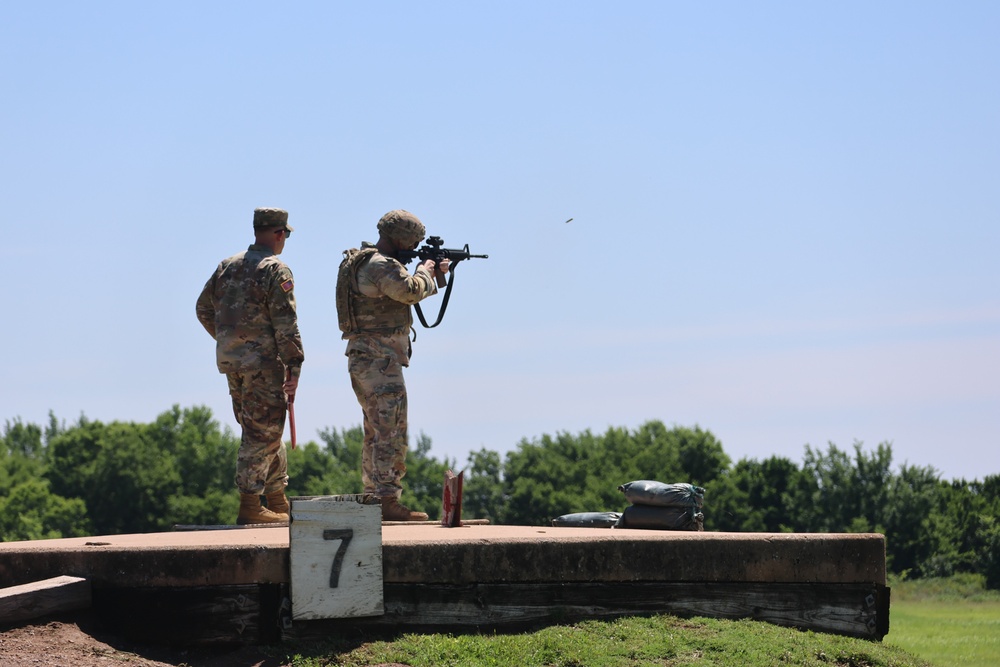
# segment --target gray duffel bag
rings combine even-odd
[[[622,528],[665,530],[702,531],[704,523],[704,515],[693,507],[658,507],[647,505],[630,505],[622,514],[615,527]]]
[[[650,480],[639,480],[626,483],[618,487],[619,491],[623,492],[627,501],[633,505],[642,505],[660,507],[690,507],[701,509],[703,505],[705,492],[704,488],[685,483],[668,484]]]
[[[563,515],[552,519],[552,525],[560,527],[588,527],[611,528],[618,522],[622,515],[617,512],[582,512]]]

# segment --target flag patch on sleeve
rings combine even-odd
[[[287,293],[293,289],[293,280],[289,279],[281,284],[283,291]]]

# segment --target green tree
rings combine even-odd
[[[613,427],[600,437],[587,430],[575,436],[564,432],[554,436],[545,435],[532,442],[522,440],[517,449],[507,454],[503,476],[503,496],[507,503],[505,518],[508,522],[535,525],[547,524],[555,517],[567,513],[624,510],[627,504],[617,487],[630,481],[653,480],[667,483],[688,482],[703,486],[719,479],[729,465],[729,460],[712,434],[699,428],[691,429],[679,427],[668,429],[660,421],[649,421],[633,431]]]
[[[6,421],[0,443],[0,497],[8,494],[15,486],[40,477],[44,471],[43,449],[41,428],[31,424],[24,424],[19,418],[12,421]]]
[[[692,428],[675,427],[668,435],[676,444],[678,457],[684,480],[702,487],[709,487],[729,469],[731,461],[724,451],[722,445],[711,433],[696,426]]]
[[[363,443],[363,431],[359,425],[348,429],[335,430],[328,428],[319,433],[320,439],[324,444],[323,449],[309,445],[289,453],[289,494],[305,496],[351,494],[363,492],[361,466]]]
[[[441,519],[443,489],[445,472],[449,470],[456,472],[456,462],[446,458],[440,461],[430,455],[432,444],[431,438],[422,432],[417,439],[416,446],[408,448],[407,461],[407,474],[403,481],[404,488],[402,502],[413,510],[426,512],[431,519]]]
[[[722,478],[716,484],[720,491],[712,495],[711,511],[707,513],[706,526],[715,529],[751,532],[786,532],[794,529],[797,512],[797,498],[802,487],[802,472],[790,459],[774,456],[762,461],[742,459]]]
[[[182,486],[181,474],[174,458],[161,452],[143,426],[131,423],[114,422],[106,426],[97,443],[97,456],[90,488],[91,494],[86,500],[91,521],[100,534],[114,534],[143,532],[152,528],[169,529],[174,522],[168,511],[169,500]]]
[[[853,460],[847,452],[838,449],[832,442],[825,453],[806,446],[802,472],[805,478],[799,480],[795,491],[797,516],[792,525],[798,530],[825,532],[863,532],[880,529],[886,521],[893,476],[891,471],[892,451],[890,443],[881,443],[872,453],[865,452],[861,442],[855,442]]]
[[[760,464],[754,461],[742,460],[706,489],[703,513],[705,517],[704,526],[706,530],[727,532],[758,531],[766,530],[763,521],[749,505],[748,489],[751,483],[745,477],[750,474],[749,468]]]
[[[289,478],[288,495],[293,496],[312,496],[349,494],[362,492],[360,465],[362,438],[361,427],[338,432],[327,429],[319,433],[326,446],[322,449],[315,443],[310,442],[303,447],[288,452]]]
[[[85,504],[91,527],[97,534],[116,534],[168,529],[176,523],[214,524],[231,522],[238,502],[232,488],[237,442],[228,430],[224,435],[206,407],[181,410],[175,406],[150,424],[113,422],[107,425],[81,417],[76,424],[68,428],[50,429],[52,436],[46,449],[47,475],[53,492],[62,497],[81,499]]]
[[[985,576],[987,586],[992,589],[1000,589],[1000,474],[987,476],[978,486],[977,492],[983,497],[985,508],[980,527],[980,541],[982,545],[980,552],[979,568]]]
[[[338,432],[330,428],[324,429],[320,432],[320,438],[325,444],[327,452],[347,469],[356,471],[360,486],[364,434],[361,426],[355,426],[349,429],[342,429]]]
[[[686,481],[699,483],[689,479],[681,461],[681,450],[676,428],[670,431],[661,421],[654,420],[642,424],[633,434],[625,429],[611,429],[606,433],[602,449],[618,463],[607,469],[609,473],[617,473],[615,488],[622,483],[644,479],[670,483]]]
[[[981,557],[980,568],[985,577],[986,587],[992,589],[1000,589],[1000,521],[993,515],[984,521],[982,527],[982,539],[984,547]]]
[[[856,480],[855,468],[846,452],[838,449],[833,443],[829,443],[826,453],[806,445],[803,467],[803,472],[815,481],[811,498],[801,498],[803,515],[802,524],[809,526],[809,530],[817,532],[844,532],[860,514],[860,502]]]
[[[55,435],[49,443],[46,452],[47,468],[46,475],[54,492],[65,497],[75,497],[85,500],[94,493],[91,489],[95,471],[99,439],[105,427],[98,422],[92,422],[81,416],[75,425]]]
[[[210,525],[231,523],[238,510],[238,497],[235,490],[234,477],[239,440],[227,427],[223,432],[209,409],[203,406],[182,409],[175,404],[170,410],[160,414],[155,421],[144,428],[152,446],[168,467],[177,471],[178,481],[176,486],[167,490],[168,496],[161,516],[155,518],[157,525],[189,524]]]
[[[497,452],[484,449],[470,453],[466,473],[463,477],[463,506],[462,511],[463,517],[488,519],[491,523],[502,524],[506,522],[507,509],[503,486],[503,468],[500,456]]]
[[[363,429],[359,426],[338,431],[328,428],[320,432],[320,439],[326,444],[324,449],[313,443],[289,452],[289,495],[313,496],[359,493],[363,491],[361,472],[363,441]],[[403,503],[412,509],[427,512],[431,517],[440,516],[443,489],[444,471],[455,468],[454,462],[438,460],[430,455],[432,444],[431,438],[421,432],[414,445],[407,449],[407,473],[403,480]]]
[[[171,459],[178,471],[180,478],[174,495],[185,496],[201,496],[210,489],[233,488],[236,458],[240,440],[227,428],[224,433],[208,407],[200,406],[184,409],[175,404],[171,409],[160,414],[155,421],[144,429],[151,445],[160,456]]]
[[[989,500],[982,492],[983,485],[976,481],[955,480],[951,482],[939,481],[937,487],[937,506],[931,516],[937,547],[925,562],[919,566],[923,576],[948,576],[960,572],[976,572],[981,569],[983,554],[987,547],[991,527],[997,514],[991,512]]]
[[[515,524],[534,525],[546,525],[556,516],[568,513],[598,510],[605,508],[604,501],[588,492],[602,485],[604,477],[592,475],[600,451],[595,438],[589,430],[576,437],[564,432],[555,436],[543,435],[541,440],[531,443],[523,439],[516,451],[510,452],[506,456],[505,493],[508,499],[507,520]]]
[[[937,474],[932,468],[911,466],[904,464],[897,475],[891,480],[885,518],[887,565],[891,571],[919,577],[923,574],[921,567],[939,547],[938,534],[935,529],[935,510],[938,505],[939,482]]]
[[[861,442],[854,442],[855,470],[854,485],[857,498],[856,517],[852,517],[853,532],[881,532],[884,526],[893,476],[891,468],[893,456],[891,444],[886,442],[881,443],[871,452],[866,453]]]
[[[48,487],[48,481],[41,479],[32,479],[14,486],[8,493],[0,495],[0,541],[34,540],[81,536],[90,534],[85,505],[80,499],[68,499],[52,494]]]

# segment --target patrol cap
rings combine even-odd
[[[254,210],[254,214],[253,223],[254,229],[267,228],[283,228],[291,232],[295,230],[287,224],[288,214],[286,210],[275,208],[259,207]]]
[[[377,228],[380,234],[396,241],[405,247],[413,246],[426,236],[426,228],[416,215],[398,208],[387,213],[379,220]]]

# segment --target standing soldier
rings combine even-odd
[[[292,272],[278,257],[293,229],[287,224],[288,212],[275,208],[256,208],[253,219],[255,241],[247,250],[222,261],[206,284],[197,301],[197,318],[216,342],[217,367],[226,376],[236,419],[242,429],[235,479],[242,498],[236,524],[240,525],[288,521],[289,508],[285,490],[288,481],[286,450],[282,440],[287,405],[294,400],[304,356],[297,320]],[[267,508],[261,506],[261,494],[267,498]]]
[[[437,292],[436,277],[444,277],[451,262],[445,258],[436,266],[432,259],[419,264],[411,277],[395,256],[399,250],[414,250],[426,234],[425,227],[415,215],[403,210],[392,210],[378,221],[379,240],[375,245],[364,241],[361,248],[347,250],[338,274],[336,300],[342,337],[348,341],[346,351],[352,386],[363,411],[364,444],[362,458],[363,492],[380,496],[383,521],[419,521],[428,519],[427,513],[413,511],[400,504],[407,449],[407,400],[402,368],[408,366],[411,353],[409,334],[412,326],[411,306]]]

